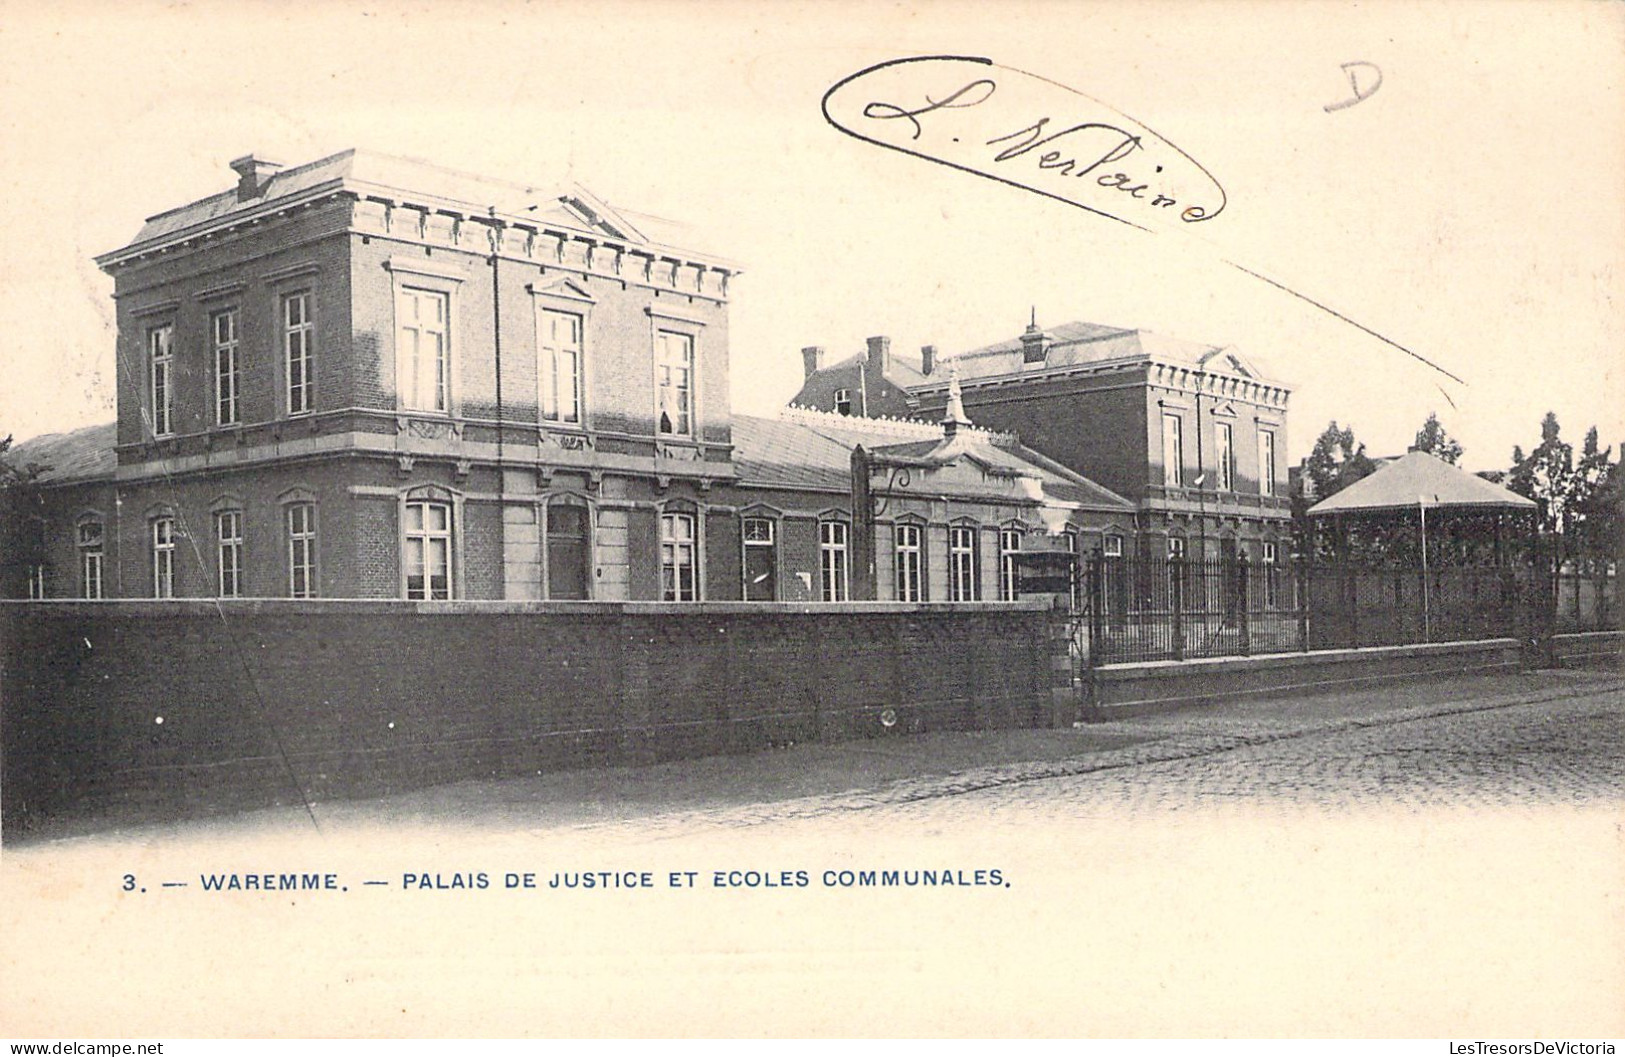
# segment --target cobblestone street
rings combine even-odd
[[[1060,815],[1071,817],[1188,810],[1238,804],[1299,808],[1477,808],[1611,805],[1625,801],[1625,684],[1608,674],[1546,672],[1535,676],[1421,684],[1313,699],[1280,698],[1087,725],[1083,730],[1101,747],[1056,759],[1002,761],[945,775],[923,774],[862,790],[661,815],[601,825],[624,832],[681,832],[693,826],[749,826],[859,812],[943,822]]]
[[[1363,727],[1272,738],[1267,733],[1237,734],[1232,723],[1201,724],[1185,716],[1118,723],[1125,732],[1166,735],[1168,740],[1154,742],[1161,750],[1185,750],[1179,757],[971,793],[954,806],[933,805],[931,810],[986,811],[1083,808],[1104,811],[1172,810],[1219,801],[1272,799],[1333,807],[1376,804],[1422,807],[1584,804],[1625,799],[1625,696],[1615,689],[1583,697],[1432,716]],[[1242,742],[1226,748],[1227,736]]]
[[[38,957],[0,982],[40,1027],[50,1022],[39,980],[116,978],[120,1031],[158,1030],[171,997],[197,985],[197,966],[240,965],[246,951],[302,970],[275,978],[277,1000],[208,1009],[207,1024],[273,1032],[291,1008],[345,1027],[344,1004],[359,999],[406,1035],[431,1032],[444,1008],[482,1009],[492,1031],[590,1030],[625,1014],[628,993],[646,999],[653,1022],[724,1034],[746,1023],[793,1035],[857,1023],[882,1033],[1228,1036],[1607,1037],[1620,1033],[1619,816],[1625,797],[1625,681],[1607,672],[1537,672],[1258,701],[1066,728],[892,737],[676,763],[459,784],[369,801],[333,801],[297,806],[178,823],[117,826],[8,849],[0,868],[0,933]],[[331,874],[341,892],[208,891],[204,875]],[[589,887],[557,880],[586,875],[647,880]],[[153,958],[178,936],[188,937],[183,958]]]

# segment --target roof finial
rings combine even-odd
[[[948,397],[944,417],[942,421],[945,435],[951,438],[961,426],[966,427],[971,425],[962,403],[962,392],[958,376],[957,359],[950,359],[948,363]]]

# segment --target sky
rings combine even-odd
[[[128,242],[146,216],[234,186],[227,162],[251,151],[292,165],[358,146],[522,182],[577,182],[608,202],[689,224],[695,245],[740,263],[730,311],[734,410],[770,415],[799,388],[802,345],[821,344],[837,359],[883,333],[901,350],[935,343],[946,355],[1017,335],[1033,311],[1044,325],[1076,320],[1135,327],[1239,350],[1293,388],[1287,454],[1301,459],[1330,419],[1351,426],[1374,454],[1401,453],[1431,411],[1464,446],[1469,469],[1505,467],[1514,444],[1532,448],[1549,409],[1575,444],[1594,423],[1606,444],[1625,442],[1625,6],[1587,3],[1033,3],[1025,5],[717,3],[43,4],[0,0],[0,167],[11,202],[0,305],[8,383],[0,391],[0,436],[30,437],[112,418],[114,333],[110,283],[90,258]],[[1142,231],[1040,195],[858,141],[825,123],[819,101],[835,82],[875,63],[917,55],[977,55],[1085,92],[1175,142],[1223,186],[1228,206],[1208,223]],[[1380,69],[1381,86],[1351,106],[1350,62],[1367,90]],[[1458,384],[1381,339],[1400,344],[1460,377]]]

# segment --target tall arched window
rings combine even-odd
[[[979,599],[979,559],[977,543],[978,529],[969,525],[957,525],[949,527],[949,584],[951,601],[972,601]]]
[[[406,595],[407,599],[436,600],[450,599],[452,590],[452,551],[453,525],[452,506],[449,502],[428,498],[412,498],[405,503],[403,559]]]
[[[697,597],[697,558],[696,521],[694,516],[688,513],[669,512],[661,514],[660,529],[662,601],[694,601]]]
[[[77,540],[80,576],[80,598],[98,600],[104,598],[104,557],[105,535],[104,522],[98,517],[87,517],[79,522],[77,528]]]

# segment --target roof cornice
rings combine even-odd
[[[721,272],[732,278],[743,272],[738,262],[716,255],[700,253],[653,240],[640,240],[642,235],[630,221],[625,221],[629,237],[621,237],[582,226],[504,212],[485,206],[344,176],[339,176],[298,192],[224,214],[154,238],[132,243],[92,258],[103,271],[128,264],[143,257],[170,251],[201,239],[224,235],[339,196],[387,203],[396,207],[413,208],[437,215],[447,215],[499,229],[565,234],[569,239]],[[568,198],[583,198],[592,209],[600,206],[583,188],[573,187],[558,200],[570,208]]]

